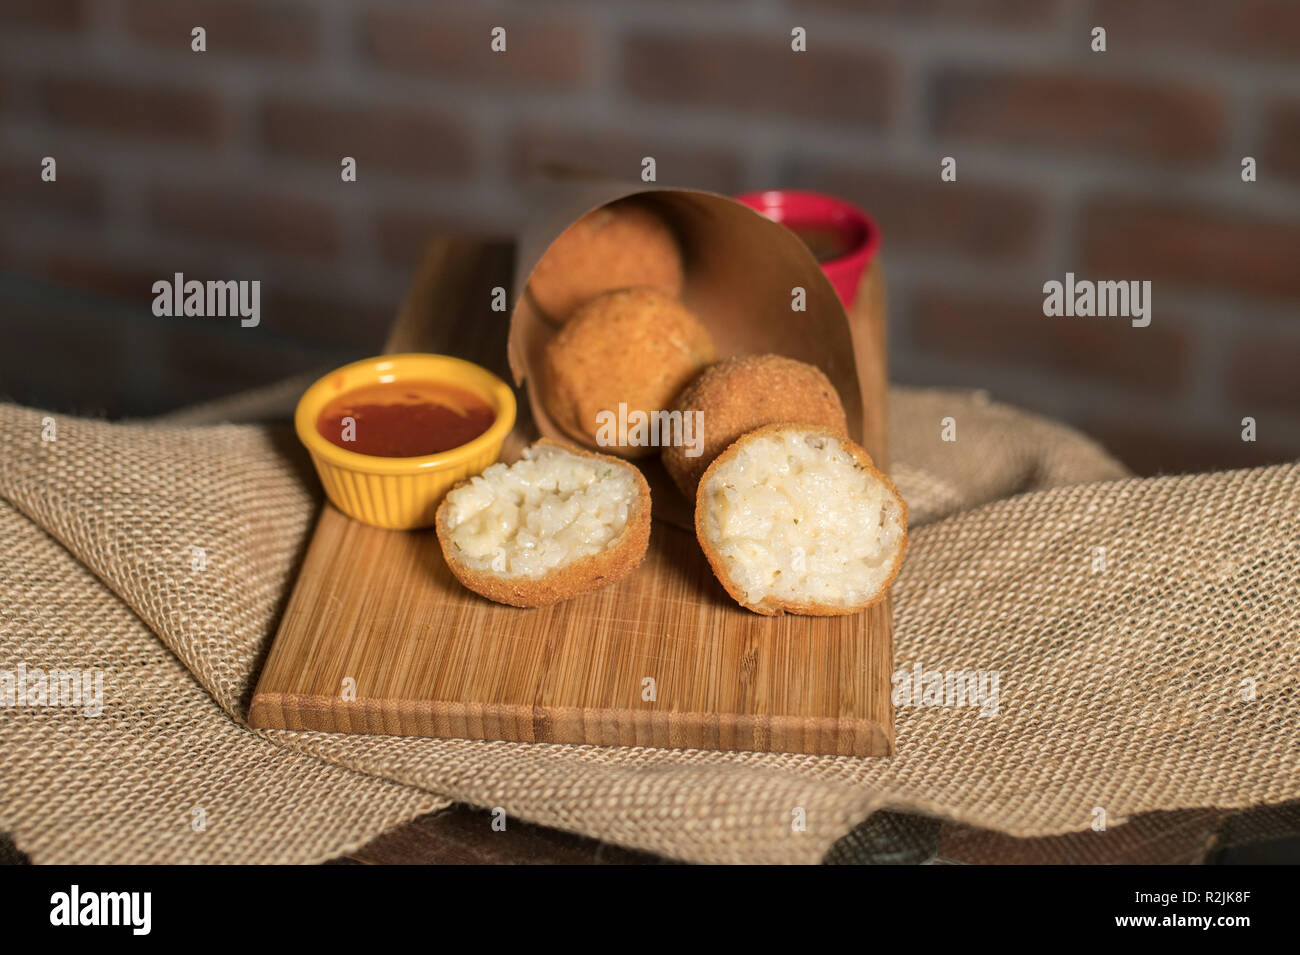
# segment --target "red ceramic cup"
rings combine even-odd
[[[863,273],[879,249],[880,233],[874,222],[862,210],[850,203],[825,194],[796,190],[769,190],[736,196],[736,200],[795,231],[811,248],[846,308],[852,307]]]

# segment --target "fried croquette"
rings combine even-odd
[[[627,458],[644,457],[658,450],[647,434],[612,425],[616,422],[634,423],[667,412],[679,391],[717,356],[711,337],[699,319],[679,301],[656,289],[638,288],[607,292],[583,306],[547,345],[542,390],[545,406],[555,424],[576,441]]]
[[[714,459],[740,436],[768,424],[793,423],[820,426],[845,434],[848,425],[840,398],[827,376],[818,367],[781,356],[768,354],[730,358],[709,367],[680,393],[672,406],[684,416],[696,411],[701,439],[692,447],[672,444],[663,450],[662,459],[673,480],[686,496],[693,500],[701,476]]]
[[[841,615],[855,613],[881,600],[901,567],[906,544],[907,507],[891,481],[875,467],[867,452],[839,432],[801,425],[770,425],[744,435],[716,458],[701,478],[696,500],[695,523],[697,536],[717,579],[739,604],[759,614]]]
[[[615,289],[640,286],[656,288],[668,296],[679,296],[683,286],[683,264],[681,250],[669,226],[651,209],[636,200],[624,200],[593,210],[564,231],[553,243],[533,271],[528,285],[533,301],[542,314],[556,324],[566,323],[580,307],[600,294]]]
[[[523,458],[511,465],[498,463],[450,490],[436,513],[436,531],[447,565],[468,589],[497,602],[522,607],[544,606],[598,589],[627,575],[641,563],[647,550],[651,516],[650,488],[637,468],[613,457],[572,448],[543,439],[524,451]]]

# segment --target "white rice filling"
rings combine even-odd
[[[621,535],[628,522],[630,511],[638,496],[635,479],[626,466],[586,457],[547,444],[525,449],[522,459],[511,465],[496,463],[447,496],[449,538],[461,561],[471,568],[504,576],[537,579],[588,556],[598,554]]]
[[[887,580],[904,533],[901,507],[890,489],[866,469],[834,438],[792,430],[749,439],[741,450],[714,470],[705,485],[705,531],[728,570],[731,581],[744,595],[744,602],[755,606],[770,598],[781,602],[852,606],[876,597]]]

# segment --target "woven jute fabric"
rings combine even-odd
[[[1097,446],[1067,428],[968,393],[895,389],[891,394],[892,471],[911,508],[913,533],[905,567],[895,586],[896,668],[908,672],[980,671],[998,676],[996,705],[963,705],[940,696],[898,700],[896,757],[882,759],[596,747],[253,731],[244,724],[245,708],[318,508],[317,484],[287,432],[255,425],[109,424],[0,404],[0,674],[24,667],[103,671],[104,713],[30,704],[0,708],[0,827],[36,862],[309,862],[334,857],[419,814],[459,801],[683,860],[715,862],[814,862],[878,808],[912,810],[1011,836],[1043,837],[1113,828],[1139,812],[1279,803],[1300,797],[1300,466],[1137,480]]]

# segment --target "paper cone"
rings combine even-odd
[[[526,291],[532,271],[557,237],[580,217],[610,202],[634,196],[658,212],[674,231],[682,249],[684,264],[683,301],[709,329],[721,357],[772,352],[810,363],[824,370],[844,405],[850,438],[862,442],[864,412],[852,332],[842,303],[811,252],[793,232],[728,197],[706,191],[587,181],[546,182],[519,239],[509,337],[509,363],[516,385],[525,385],[534,422],[542,435],[562,440],[572,440],[552,421],[541,395],[545,347],[559,328],[537,311]],[[656,515],[689,527],[689,503],[663,477],[657,457],[634,461],[651,479]],[[795,287],[805,289],[804,311],[791,309]]]

